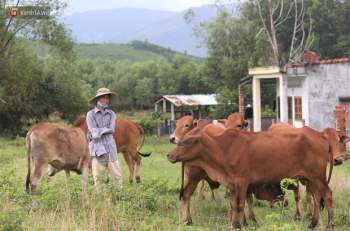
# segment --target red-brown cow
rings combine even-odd
[[[293,130],[276,133],[268,132],[251,133],[234,129],[228,129],[218,136],[210,136],[205,130],[212,125],[208,125],[204,130],[194,129],[184,136],[184,137],[174,150],[168,154],[168,158],[171,163],[181,162],[185,161],[188,165],[202,167],[206,172],[210,178],[223,184],[230,192],[231,220],[234,227],[239,228],[243,227],[244,207],[249,185],[278,183],[285,178],[296,178],[306,185],[308,191],[313,193],[315,206],[312,219],[309,227],[314,228],[317,224],[319,220],[319,202],[322,197],[325,201],[328,212],[328,221],[327,228],[333,228],[333,210],[332,193],[328,185],[327,178],[327,163],[331,162],[328,182],[330,179],[333,165],[332,156],[328,142],[318,133],[307,127],[300,130],[303,132]]]

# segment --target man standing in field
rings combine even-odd
[[[107,168],[111,177],[116,185],[120,187],[122,186],[122,179],[121,172],[117,156],[117,149],[114,137],[116,114],[108,107],[116,103],[116,94],[107,88],[101,88],[97,90],[95,97],[94,96],[89,102],[94,108],[87,113],[86,120],[88,128],[89,151],[92,159],[92,170],[95,186],[98,192],[100,190],[98,177],[101,171]]]

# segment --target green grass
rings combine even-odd
[[[182,225],[180,213],[181,203],[178,199],[178,191],[180,183],[180,164],[169,164],[165,156],[175,146],[168,143],[167,139],[149,136],[142,151],[153,152],[151,156],[143,159],[141,178],[141,184],[129,184],[127,178],[127,170],[124,160],[121,160],[124,182],[122,190],[115,189],[110,183],[106,183],[101,194],[95,194],[91,177],[87,193],[82,192],[80,176],[72,174],[69,180],[67,193],[64,181],[64,174],[60,173],[48,182],[47,177],[43,177],[40,194],[31,196],[26,194],[24,188],[24,181],[27,169],[24,138],[18,138],[11,140],[7,138],[0,138],[0,230],[228,230],[229,226],[227,216],[228,204],[224,196],[224,189],[220,189],[220,202],[211,201],[208,188],[205,200],[199,202],[194,195],[191,205],[194,225],[190,227]],[[288,193],[289,205],[281,218],[281,208],[277,206],[271,209],[266,202],[260,201],[255,202],[254,210],[258,219],[258,226],[251,224],[244,230],[307,230],[308,221],[304,218],[300,224],[293,221],[294,205],[291,193]],[[350,161],[335,168],[331,184],[334,194],[334,201],[336,230],[350,230],[350,184],[348,176],[350,172]],[[326,211],[322,211],[323,224],[326,224]],[[303,196],[302,212],[305,216],[305,200]],[[322,230],[320,224],[316,230]]]

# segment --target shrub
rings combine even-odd
[[[157,122],[158,120],[154,118],[153,118],[150,116],[146,116],[142,118],[139,122],[139,123],[143,128],[145,132],[145,133],[149,134],[153,134],[154,133],[157,126]]]

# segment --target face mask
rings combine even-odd
[[[108,108],[108,105],[106,104],[102,104],[99,100],[97,103],[97,107],[101,109],[103,109],[103,110]]]

